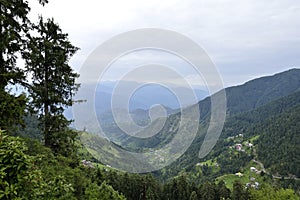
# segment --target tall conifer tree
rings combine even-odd
[[[24,111],[25,107],[25,95],[14,95],[10,93],[10,89],[12,85],[21,84],[24,82],[25,78],[24,72],[19,68],[17,66],[17,55],[21,53],[23,47],[26,40],[26,35],[30,26],[30,22],[27,16],[30,10],[27,2],[20,0],[0,0],[0,128],[5,129],[9,129],[12,125],[20,123],[23,116]]]
[[[65,152],[62,154],[67,154],[69,150],[68,145],[72,143],[74,136],[68,128],[70,122],[63,116],[63,112],[67,107],[72,105],[72,98],[79,86],[74,82],[79,75],[75,73],[69,64],[70,58],[74,55],[78,48],[72,45],[69,40],[67,34],[63,33],[59,26],[55,23],[53,19],[48,19],[45,23],[42,17],[40,17],[39,22],[34,28],[37,32],[36,36],[31,38],[24,57],[26,60],[26,70],[31,75],[32,79],[31,87],[29,89],[31,98],[30,103],[39,115],[42,121],[42,128],[44,135],[45,145],[51,148],[56,152]]]

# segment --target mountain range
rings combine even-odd
[[[271,177],[280,178],[284,180],[292,180],[296,181],[300,174],[299,152],[300,130],[299,120],[300,114],[300,69],[292,69],[287,71],[273,75],[252,80],[242,85],[226,88],[227,104],[226,121],[221,136],[213,150],[205,157],[201,159],[198,156],[199,150],[203,142],[208,126],[210,115],[211,97],[207,97],[193,106],[199,106],[201,113],[199,130],[193,142],[184,154],[174,162],[168,166],[153,173],[162,180],[166,180],[179,174],[185,173],[193,180],[204,181],[227,177],[238,172],[250,173],[250,166],[260,169]],[[169,115],[166,119],[165,125],[159,133],[152,137],[141,139],[142,138],[128,137],[120,141],[121,147],[131,151],[144,151],[148,149],[160,149],[169,142],[176,134],[176,127],[180,121],[180,112]],[[235,145],[241,144],[243,151],[237,151]],[[146,130],[150,130],[151,126],[155,126],[155,121],[149,126]],[[250,144],[254,146],[252,150],[245,146]],[[265,168],[261,168],[256,162],[262,164]],[[259,176],[255,178],[262,180]]]
[[[267,169],[274,175],[287,175],[299,177],[300,174],[298,170],[300,166],[299,160],[299,153],[300,131],[299,118],[300,114],[299,110],[300,102],[300,69],[292,69],[287,71],[270,76],[256,79],[239,86],[226,88],[227,104],[227,114],[225,124],[220,138],[217,144],[207,157],[202,159],[198,158],[198,153],[204,139],[208,124],[210,115],[210,96],[197,104],[202,112],[201,114],[200,127],[197,135],[189,149],[175,162],[159,173],[165,174],[165,177],[174,176],[184,169],[186,171],[195,171],[197,164],[211,159],[215,160],[219,167],[218,170],[208,175],[215,178],[223,174],[230,173],[235,173],[244,169],[254,158],[262,161]],[[251,141],[255,147],[255,152],[249,155],[239,153],[235,158],[237,152],[231,153],[227,152],[228,148],[233,147],[235,141],[229,141],[226,139],[242,135],[243,139],[239,143]],[[165,132],[161,132],[159,137],[162,144],[168,141],[170,136]],[[179,119],[174,117],[168,120]],[[160,148],[159,143],[155,148]]]
[[[277,74],[252,80],[242,85],[225,88],[227,100],[226,120],[220,137],[217,143],[209,154],[203,158],[197,157],[207,131],[210,119],[211,97],[208,97],[185,109],[190,110],[198,106],[200,110],[199,127],[197,134],[189,147],[176,161],[165,167],[152,173],[161,181],[165,181],[177,176],[184,174],[191,180],[195,182],[204,182],[208,180],[224,180],[228,187],[232,187],[233,180],[237,179],[246,184],[250,183],[254,178],[258,183],[280,181],[287,187],[293,187],[300,188],[300,145],[300,69],[292,69]],[[134,167],[134,159],[123,151],[141,152],[154,151],[161,149],[175,137],[181,114],[179,110],[168,108],[168,116],[164,119],[165,123],[162,129],[154,136],[147,138],[138,138],[124,135],[120,129],[111,121],[112,116],[107,117],[104,112],[100,115],[107,125],[106,129],[116,141],[110,141],[91,134],[82,134],[81,139],[93,157],[102,163],[119,163],[127,160],[128,168]],[[139,108],[131,111],[140,123],[144,120],[148,126],[144,131],[150,131],[162,119],[158,118],[149,124],[148,109]],[[154,161],[162,158],[156,157]]]
[[[204,87],[196,86],[192,86],[188,88],[176,85],[170,85],[170,88],[166,88],[165,86],[153,83],[148,84],[131,81],[101,81],[96,86],[91,84],[85,84],[83,89],[81,88],[81,95],[75,98],[81,100],[86,100],[85,97],[88,94],[94,94],[94,102],[95,113],[105,135],[106,135],[113,141],[118,142],[118,139],[122,133],[121,129],[115,128],[116,125],[113,114],[115,113],[128,112],[134,123],[144,126],[148,125],[150,122],[149,110],[160,104],[164,109],[167,115],[178,112],[179,109],[183,107],[187,107],[194,104],[208,96],[209,94],[208,90]],[[63,113],[69,119],[73,119],[73,115],[72,106]],[[85,128],[88,130],[95,125],[88,122],[90,121],[85,119],[83,123]],[[122,123],[130,123],[131,120],[125,117],[121,118]],[[186,94],[191,92],[191,89],[194,93],[196,98],[192,99]],[[164,114],[159,112],[156,115],[154,111],[153,120]],[[115,90],[118,85],[122,85],[122,89],[116,92]],[[82,108],[78,105],[79,113]],[[184,97],[178,100],[178,96]],[[132,91],[132,87],[137,89]],[[127,96],[129,93],[130,95],[128,100]],[[157,110],[155,108],[151,111]]]

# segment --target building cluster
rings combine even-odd
[[[80,162],[86,167],[90,168],[94,168],[94,166],[92,162],[91,161],[83,160]]]

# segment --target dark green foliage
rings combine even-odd
[[[73,190],[72,186],[68,184],[64,177],[56,174],[48,179],[44,177],[46,177],[42,170],[40,170],[38,166],[35,162],[40,156],[32,156],[27,154],[27,147],[22,139],[6,135],[0,129],[0,198],[9,200],[18,199],[45,199],[45,198],[53,200],[56,199],[65,199],[70,198]]]
[[[86,199],[97,200],[99,199],[104,200],[125,200],[126,198],[113,189],[112,186],[108,185],[105,181],[99,186],[94,183],[90,185],[91,186],[87,188],[85,192],[85,197]]]
[[[36,174],[32,174],[33,172],[32,157],[25,154],[26,148],[23,141],[18,138],[15,138],[7,135],[2,131],[0,129],[0,199],[8,199],[6,200],[16,199],[20,196],[25,195],[24,192],[29,192],[29,194],[34,192],[34,187],[37,186],[37,180],[33,180]]]
[[[250,199],[253,200],[258,200],[256,199],[263,200],[299,200],[300,198],[300,197],[295,194],[293,190],[289,189],[283,190],[285,189],[279,188],[281,189],[275,189],[270,186],[266,185],[265,185],[259,190],[252,190],[250,194]]]
[[[210,182],[206,182],[200,189],[200,192],[202,199],[213,200],[214,200],[218,199],[218,195],[217,193],[215,184],[214,184]]]
[[[293,144],[299,142],[295,134],[297,125],[290,126],[280,122],[281,114],[297,105],[300,105],[300,96],[299,87],[300,79],[299,70],[295,69],[270,77],[260,79],[252,81],[244,85],[226,89],[230,91],[228,97],[228,102],[233,101],[234,96],[238,97],[246,89],[245,93],[249,94],[249,99],[244,99],[240,102],[242,104],[248,101],[254,102],[261,101],[254,104],[258,107],[254,109],[249,105],[246,109],[242,105],[239,111],[232,105],[228,105],[228,114],[226,120],[220,139],[217,143],[212,152],[203,160],[198,159],[198,152],[204,138],[204,134],[207,129],[207,125],[209,117],[205,109],[208,104],[209,99],[205,99],[199,103],[200,109],[204,112],[200,125],[199,131],[192,144],[182,157],[169,166],[157,173],[159,178],[165,179],[174,176],[182,170],[191,171],[195,170],[195,165],[200,161],[217,158],[217,162],[221,165],[219,172],[212,172],[210,167],[202,166],[203,177],[201,177],[201,182],[208,180],[212,180],[217,177],[227,173],[235,173],[245,166],[253,157],[253,155],[248,155],[240,152],[233,156],[227,153],[228,147],[235,144],[230,141],[225,139],[230,136],[234,136],[238,134],[243,134],[245,140],[256,135],[265,135],[265,140],[273,141],[274,137],[270,138],[271,133],[268,129],[273,126],[273,130],[280,126],[285,127],[286,131],[290,131],[287,129],[293,129],[293,141],[289,147],[281,148],[274,148],[272,155],[277,155],[277,157],[269,160],[279,164],[279,160],[287,158],[283,167],[279,171],[292,172],[294,175],[299,168],[297,156],[298,147]],[[275,99],[266,98],[271,102],[263,101],[257,92],[262,91],[268,92],[274,90],[277,95],[270,95]],[[262,154],[271,158],[268,152],[269,147],[265,147]],[[278,151],[285,152],[294,152],[286,156]],[[258,89],[255,91],[249,90],[255,86]],[[289,143],[289,139],[285,137],[282,139]],[[291,162],[287,162],[288,159],[292,160],[296,159],[297,161]],[[276,86],[276,90],[271,87],[271,83]],[[172,121],[170,117],[166,122],[171,124],[168,120]],[[297,117],[293,116],[295,123]],[[279,92],[279,88],[284,91]],[[164,133],[168,136],[168,131]],[[258,148],[258,153],[262,149]],[[273,120],[278,117],[276,122]],[[263,143],[267,145],[268,141]],[[281,83],[284,87],[279,86]],[[265,90],[264,87],[270,88]],[[253,92],[250,96],[250,91]],[[247,112],[240,112],[248,110]],[[237,101],[236,104],[240,103]],[[286,124],[291,124],[286,122]]]
[[[22,0],[21,1],[11,0],[0,0],[0,6],[0,72],[0,128],[5,129],[10,132],[11,126],[20,123],[22,118],[25,106],[26,100],[24,95],[17,96],[10,94],[9,88],[13,85],[18,84],[22,84],[25,78],[24,72],[20,68],[16,66],[17,54],[21,52],[24,46],[25,34],[27,33],[29,20],[28,21],[27,15],[30,9],[27,2]]]
[[[52,149],[54,153],[58,153],[63,155],[66,156],[75,156],[77,150],[76,149],[75,139],[77,136],[77,132],[73,130],[71,130],[68,126],[70,122],[61,114],[59,115],[54,115],[50,117],[51,121],[48,125],[49,127],[48,132],[48,136],[44,135],[45,141],[46,146],[48,146]],[[46,143],[46,139],[47,137],[47,141]]]
[[[73,159],[52,154],[51,150],[43,146],[38,142],[33,140],[27,139],[26,142],[22,139],[4,134],[4,132],[0,130],[0,199],[5,199],[9,200],[18,199],[47,199],[51,200],[62,199],[88,199],[84,192],[89,188],[93,189],[93,185],[87,177],[92,172],[84,168],[72,168]],[[104,194],[112,195],[112,197],[121,197],[113,199],[125,199],[110,187],[111,186],[106,185],[102,187],[97,185],[97,189],[93,194],[100,196]]]
[[[118,194],[118,192],[117,192],[109,185],[107,185],[105,181],[101,184],[101,185],[99,189],[100,193],[99,191],[99,197],[97,198],[100,198],[104,200],[123,200],[126,198],[122,195]]]
[[[26,101],[26,96],[24,95],[15,96],[8,93],[8,92],[0,90],[0,100],[1,98],[0,105],[0,128],[7,130],[11,134],[14,129],[13,125],[17,125],[19,124],[23,125],[22,117],[24,114],[25,107]]]
[[[244,188],[246,187],[242,185],[239,181],[235,181],[233,186],[232,199],[233,200],[245,200],[249,199],[249,193],[247,189]]]
[[[32,77],[32,83],[29,88],[30,96],[30,103],[32,107],[39,115],[42,121],[42,128],[44,136],[45,145],[51,148],[57,153],[61,153],[65,155],[71,150],[65,146],[74,142],[75,133],[67,129],[70,123],[63,115],[65,108],[72,105],[73,101],[72,97],[73,97],[79,86],[75,84],[75,80],[78,76],[68,64],[69,60],[78,49],[71,44],[68,39],[68,35],[63,33],[57,24],[51,18],[44,22],[41,16],[38,25],[34,26],[35,30],[38,32],[38,36],[31,37],[23,57],[26,59],[26,70]]]
[[[283,175],[293,174],[300,178],[300,154],[299,156],[300,148],[299,144],[300,138],[300,105],[299,105],[283,113],[277,117],[269,120],[260,127],[258,127],[257,132],[260,132],[260,138],[257,142],[258,146],[258,156],[260,160],[264,163],[266,168],[270,168],[272,173],[275,174],[277,173]]]
[[[186,181],[185,178],[178,178],[174,178],[173,180],[168,183],[164,186],[164,199],[178,199],[182,198],[185,199],[189,199],[190,195],[189,193],[189,189],[186,187],[190,187],[189,186]],[[183,180],[183,182],[179,181],[181,180]]]
[[[40,169],[43,175],[43,178],[49,187],[48,186],[46,191],[52,194],[46,194],[50,197],[54,199],[65,199],[69,198],[74,199],[89,199],[89,197],[100,196],[100,186],[105,179],[101,180],[98,184],[93,183],[93,174],[101,171],[91,168],[87,168],[79,165],[74,166],[74,162],[78,162],[78,160],[71,157],[65,157],[61,155],[54,155],[50,149],[43,146],[38,142],[34,140],[27,139],[26,144],[30,147],[26,153],[30,155],[35,157],[35,163]]]
[[[14,136],[19,136],[25,138],[29,138],[37,140],[41,142],[43,141],[43,135],[42,131],[39,127],[39,123],[40,123],[37,115],[35,115],[27,113],[23,118],[24,124],[24,126],[17,126],[15,131],[13,133]]]
[[[193,191],[190,196],[189,200],[197,200],[198,198],[197,193],[194,191]]]
[[[72,106],[72,98],[78,87],[74,80],[80,75],[76,74],[68,63],[70,58],[74,55],[78,48],[73,46],[68,39],[68,35],[63,33],[57,24],[52,19],[48,19],[45,23],[42,17],[40,17],[39,24],[35,26],[35,30],[38,32],[39,36],[31,37],[30,41],[27,47],[27,50],[24,56],[26,59],[26,71],[32,75],[33,82],[30,88],[30,93],[32,98],[31,102],[36,109],[41,112],[45,112],[46,106],[48,106],[49,114],[61,114],[64,110],[66,106]]]
[[[299,91],[300,85],[300,69],[292,69],[285,72],[277,74],[273,76],[259,78],[248,82],[240,86],[232,87],[226,89],[226,93],[228,105],[227,106],[230,114],[234,114],[251,110],[257,108],[275,100],[293,93]]]
[[[0,13],[1,18],[0,19],[0,74],[0,90],[3,92],[6,86],[11,83],[14,84],[18,83],[22,83],[25,77],[23,72],[20,68],[16,67],[16,61],[17,57],[16,53],[20,52],[24,46],[24,39],[29,27],[28,28],[29,21],[27,15],[30,9],[27,1],[11,0],[1,0]]]
[[[220,199],[229,199],[231,194],[231,192],[226,186],[224,182],[225,181],[220,181],[217,186],[218,190],[217,188],[218,192],[218,195]]]
[[[25,82],[26,77],[23,69],[17,66],[17,60],[21,54],[22,57],[30,36],[29,31],[32,27],[32,24],[29,19],[28,16],[30,9],[27,1],[21,0],[1,0],[0,3],[0,100],[0,128],[4,129],[11,133],[13,132],[12,128],[13,126],[22,124],[22,119],[24,115],[25,105],[27,101],[25,94],[20,95],[14,94],[13,89],[16,89],[20,86],[28,86]],[[43,6],[49,1],[45,0],[38,0]]]
[[[148,175],[142,175],[142,176],[135,174],[127,174],[129,173],[121,174],[117,174],[116,172],[112,172],[108,174],[107,179],[107,183],[109,183],[115,189],[123,194],[124,194],[127,199],[145,199],[147,195],[148,196],[155,199],[159,199],[161,194],[161,186],[152,176]]]
[[[174,178],[163,185],[153,178],[150,174],[142,175],[124,173],[111,168],[96,167],[92,168],[83,166],[83,165],[72,167],[73,162],[72,158],[53,154],[49,148],[42,146],[37,140],[26,139],[26,143],[21,139],[6,135],[2,133],[0,138],[0,195],[4,195],[2,199],[34,199],[66,199],[70,200],[75,199],[130,199],[134,200],[139,199],[163,199],[161,200],[176,199],[180,200],[201,199],[205,200],[212,199],[251,199],[260,199],[262,192],[254,190],[247,191],[244,186],[238,182],[235,182],[232,194],[222,181],[217,184],[211,182],[207,182],[203,184],[194,184],[184,175]],[[269,197],[278,197],[290,199],[298,199],[297,195],[293,194],[293,190],[281,190],[267,189],[272,192]],[[11,188],[7,185],[15,185]]]
[[[223,130],[223,138],[235,135],[238,133],[243,133],[245,138],[257,135],[261,137],[256,141],[258,158],[265,164],[265,167],[271,169],[272,175],[277,173],[285,175],[292,174],[299,176],[299,150],[299,124],[300,92],[295,93],[272,102],[255,110],[240,114],[228,119]],[[230,145],[222,140],[215,146],[216,151],[211,154],[211,157],[215,157],[224,152],[226,148]],[[219,158],[218,163],[222,162]],[[244,162],[242,158],[240,162]],[[225,166],[229,166],[228,162]]]
[[[193,142],[186,152],[182,156],[169,166],[156,173],[158,178],[162,180],[166,180],[171,177],[175,176],[183,169],[190,171],[194,169],[196,164],[206,159],[215,158],[224,153],[230,145],[230,141],[222,140],[227,137],[236,135],[240,133],[248,136],[252,135],[258,124],[262,121],[285,110],[299,102],[300,78],[300,69],[293,69],[291,70],[268,77],[259,78],[248,82],[240,86],[231,87],[226,89],[227,97],[227,115],[225,124],[219,141],[210,154],[203,160],[198,159],[198,154],[208,128],[210,117],[210,97],[199,102],[200,114],[200,125],[199,130]],[[179,122],[180,113],[169,116],[162,131],[147,140],[131,141],[130,145],[137,147],[152,147],[159,148],[170,141],[176,133],[176,129],[174,129]],[[205,175],[201,178],[201,182],[208,180],[212,180],[220,175],[224,173],[232,173],[237,171],[251,160],[253,157],[242,154],[232,157],[233,161],[229,160],[226,154],[222,158],[218,158],[218,162],[223,162],[221,172],[213,174],[208,169],[204,169]],[[289,100],[280,101],[280,99],[288,96],[292,95]],[[276,105],[270,105],[277,101]]]

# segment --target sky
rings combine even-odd
[[[143,0],[112,0],[108,1],[98,0],[49,0],[49,4],[44,7],[38,4],[36,0],[29,0],[29,4],[32,9],[30,17],[37,22],[37,17],[40,13],[44,18],[51,17],[58,23],[64,32],[68,33],[71,42],[80,49],[71,60],[71,64],[78,72],[85,61],[95,48],[112,37],[127,31],[143,28],[160,28],[175,31],[184,35],[196,42],[203,48],[214,63],[222,78],[225,87],[241,84],[254,78],[277,73],[288,69],[300,67],[300,1],[294,0],[245,0],[241,1],[231,0],[153,0],[149,1]],[[185,66],[185,64],[177,58],[160,52],[148,50],[144,52],[138,52],[122,57],[115,64],[115,70],[107,74],[107,80],[120,77],[122,72],[121,68],[132,65],[140,65],[149,61],[153,60],[157,63],[164,63],[177,66]],[[193,84],[204,84],[186,65],[183,75]]]

